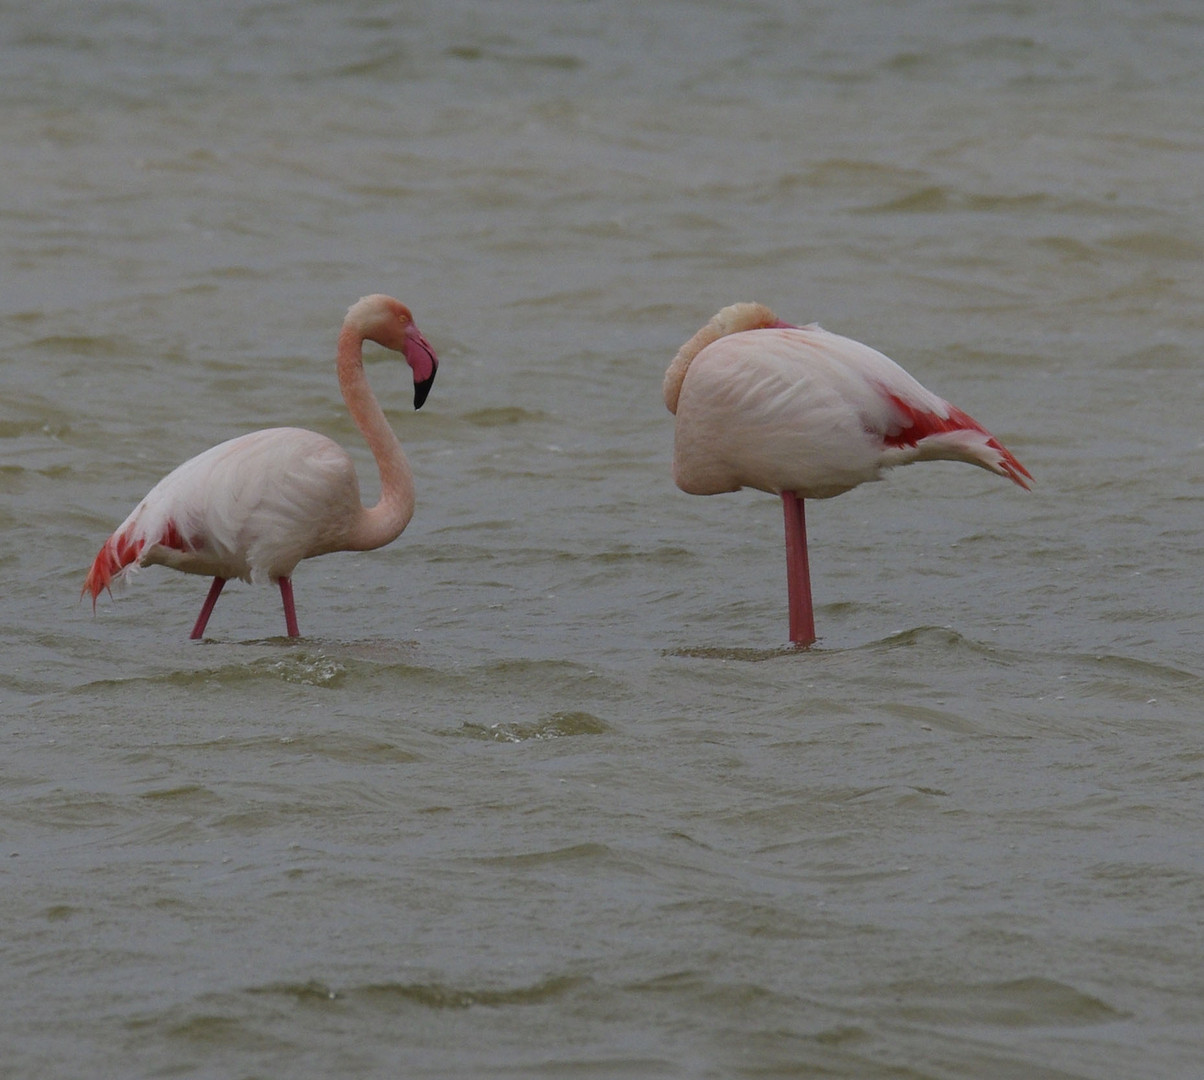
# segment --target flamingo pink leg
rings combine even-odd
[[[804,500],[789,492],[781,492],[785,522],[790,639],[793,644],[803,648],[812,645],[816,640],[807,548],[804,505]]]
[[[300,636],[295,610],[291,579],[287,577],[280,577],[278,582],[285,614],[287,635],[291,637],[296,637]]]
[[[194,640],[201,638],[210,616],[227,579],[220,577],[215,577],[190,636]]]

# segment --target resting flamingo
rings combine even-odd
[[[348,409],[380,468],[380,501],[371,509],[362,506],[354,464],[345,450],[325,435],[294,427],[264,429],[224,442],[187,461],[160,481],[100,548],[81,592],[91,594],[94,608],[100,592],[139,567],[156,564],[214,578],[190,637],[200,639],[226,579],[271,580],[279,585],[288,636],[299,636],[290,575],[300,560],[340,550],[371,550],[390,543],[407,527],[414,509],[413,476],[404,452],[366,380],[363,365],[363,341],[370,340],[402,354],[413,372],[415,410],[424,403],[437,371],[437,356],[414,324],[410,311],[396,299],[379,294],[363,297],[348,310],[337,344],[337,378]]]
[[[829,498],[879,478],[886,467],[937,459],[965,461],[1006,477],[1027,490],[1032,476],[999,441],[968,415],[926,389],[892,360],[864,344],[825,331],[816,324],[799,327],[780,321],[769,308],[752,302],[726,306],[681,347],[666,373],[662,387],[666,406],[676,416],[673,473],[676,484],[689,494],[708,495],[749,487],[781,496],[785,520],[790,641],[803,648],[816,642],[810,583],[803,500]]]

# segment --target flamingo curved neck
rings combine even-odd
[[[412,471],[398,439],[369,385],[363,367],[363,334],[345,324],[339,338],[337,356],[337,377],[348,411],[362,434],[377,463],[381,485],[379,501],[374,507],[364,509],[352,527],[346,542],[348,550],[370,550],[391,542],[403,531],[413,515],[415,498]]]
[[[748,330],[783,325],[769,308],[759,303],[747,302],[734,304],[724,308],[715,315],[681,347],[667,370],[663,383],[663,394],[666,406],[675,415],[682,384],[691,362],[704,348],[727,335]]]

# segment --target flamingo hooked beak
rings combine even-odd
[[[412,324],[406,328],[403,353],[414,374],[415,391],[414,402],[415,411],[421,407],[426,399],[433,384],[438,366],[438,361],[433,349],[418,329]]]

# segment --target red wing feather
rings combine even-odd
[[[195,550],[184,539],[174,522],[169,521],[160,537],[149,545],[144,538],[137,537],[135,525],[111,535],[98,553],[86,578],[81,594],[90,593],[94,607],[101,592],[110,588],[113,578],[126,567],[137,562],[148,547],[159,545],[183,551]]]
[[[938,434],[959,431],[974,431],[986,436],[986,445],[1000,455],[1000,466],[1009,477],[1021,487],[1028,489],[1032,476],[1011,452],[998,441],[991,433],[965,412],[947,403],[948,417],[943,418],[933,412],[922,409],[893,394],[885,393],[887,397],[902,419],[903,427],[896,433],[883,435],[884,444],[894,447],[915,446],[923,439]]]

